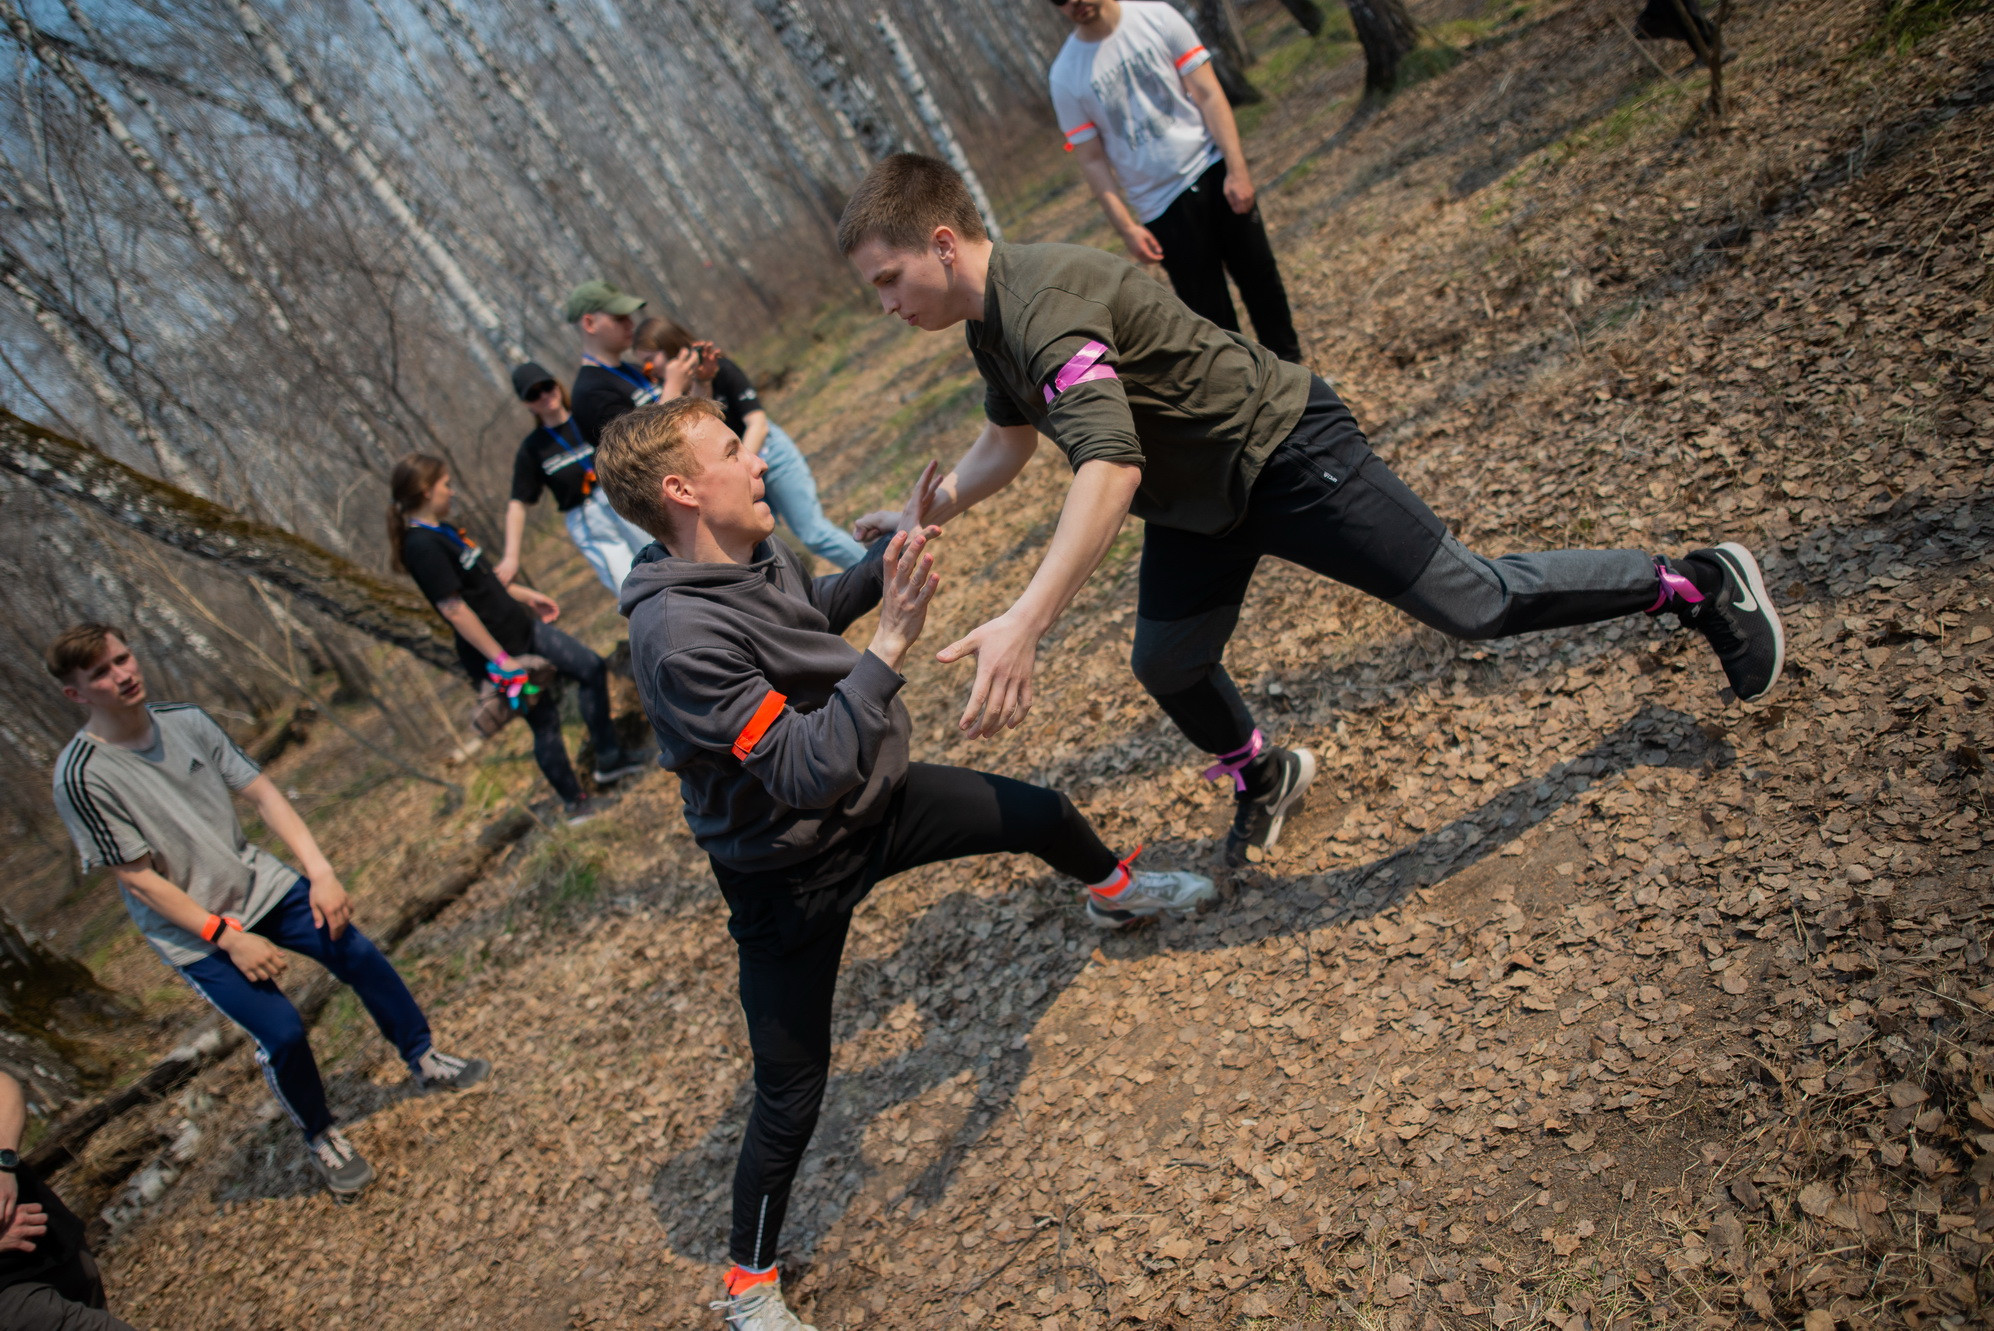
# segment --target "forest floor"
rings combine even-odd
[[[820,1328],[1311,1327],[1988,1326],[1994,1290],[1994,973],[1989,973],[1994,529],[1994,15],[1976,3],[1765,0],[1737,7],[1726,121],[1707,124],[1680,48],[1634,44],[1628,0],[1509,0],[1428,12],[1460,56],[1346,132],[1361,67],[1346,30],[1311,42],[1254,5],[1267,103],[1244,118],[1309,357],[1350,399],[1383,455],[1480,550],[1620,544],[1668,552],[1729,538],[1756,548],[1787,614],[1788,678],[1761,704],[1726,704],[1703,643],[1650,620],[1464,645],[1288,566],[1263,567],[1228,659],[1274,737],[1316,749],[1323,773],[1280,847],[1199,920],[1104,938],[1086,926],[1074,890],[1025,858],[945,865],[883,883],[857,915],[838,1004],[835,1077],[783,1240],[792,1303]],[[316,1034],[337,1109],[382,1177],[349,1208],[319,1192],[245,1056],[101,1138],[59,1183],[84,1197],[109,1156],[162,1150],[104,1251],[114,1309],[145,1328],[679,1327],[711,1324],[749,1069],[723,907],[660,772],[583,829],[538,832],[395,954],[448,1047],[495,1060],[488,1089],[420,1097],[351,1002],[334,1003]],[[1069,790],[1109,838],[1164,864],[1211,866],[1230,803],[1129,677],[1136,523],[1041,652],[1038,710],[1023,729],[981,746],[954,738],[967,670],[909,666],[916,755],[1034,777]],[[894,498],[922,462],[968,442],[981,398],[960,339],[917,335],[854,303],[833,307],[754,352],[840,519]],[[370,921],[384,919],[536,780],[518,732],[447,769],[467,799],[388,777],[325,727],[272,769],[301,793]],[[1010,601],[1052,528],[1065,468],[1047,448],[1011,490],[949,527],[934,647]],[[1010,209],[1014,239],[1110,239],[1064,162]],[[582,568],[547,539],[538,556],[590,640],[611,646],[619,623]],[[128,993],[151,989],[160,1043],[185,1029],[155,963],[125,943],[102,943],[99,969]]]

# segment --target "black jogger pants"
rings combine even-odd
[[[730,1251],[734,1262],[757,1269],[773,1262],[793,1180],[817,1121],[831,1060],[833,995],[852,910],[876,882],[911,868],[960,857],[997,853],[1030,853],[1082,883],[1101,882],[1113,871],[1118,861],[1064,794],[1011,779],[954,767],[914,763],[895,796],[863,868],[846,879],[803,892],[726,890],[740,963],[740,994],[754,1060],[755,1096],[735,1173]]]

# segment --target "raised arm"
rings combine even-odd
[[[1077,471],[1046,555],[1026,590],[1010,609],[939,652],[937,659],[948,664],[974,654],[978,673],[959,727],[969,738],[983,738],[1021,723],[1032,703],[1031,681],[1037,644],[1092,574],[1119,533],[1142,479],[1142,468],[1133,464],[1098,459],[1086,462]]]
[[[897,668],[923,627],[927,607],[939,583],[925,547],[929,532],[896,533],[884,554],[885,588],[879,625],[867,650],[822,705],[806,712],[795,710],[750,658],[722,646],[699,646],[667,656],[656,668],[657,722],[713,754],[733,754],[779,802],[796,809],[825,809],[868,779],[880,749],[893,730],[892,701],[904,683]]]
[[[1022,472],[1038,446],[1038,434],[1032,425],[1002,426],[986,421],[978,437],[950,472],[939,479],[923,519],[926,524],[941,525],[1006,487]],[[854,524],[853,535],[867,543],[901,526],[903,511],[881,510],[865,515]]]

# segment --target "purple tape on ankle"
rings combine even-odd
[[[1229,775],[1235,783],[1236,792],[1244,793],[1246,786],[1241,773],[1262,751],[1264,743],[1262,733],[1255,728],[1247,745],[1230,753],[1219,756],[1219,761],[1204,771],[1202,775],[1206,780],[1219,780]]]
[[[1106,345],[1098,341],[1089,341],[1055,374],[1051,384],[1043,388],[1045,401],[1049,404],[1061,393],[1083,382],[1119,378],[1112,366],[1098,363],[1108,350]]]
[[[1700,603],[1704,598],[1691,580],[1677,572],[1664,561],[1658,558],[1655,562],[1659,583],[1658,598],[1646,613],[1653,614],[1660,613],[1674,596],[1692,604]]]

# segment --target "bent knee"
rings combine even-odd
[[[1152,696],[1167,697],[1182,693],[1207,681],[1220,668],[1226,645],[1237,622],[1238,605],[1227,605],[1187,619],[1157,621],[1139,617],[1129,663],[1137,679]]]

